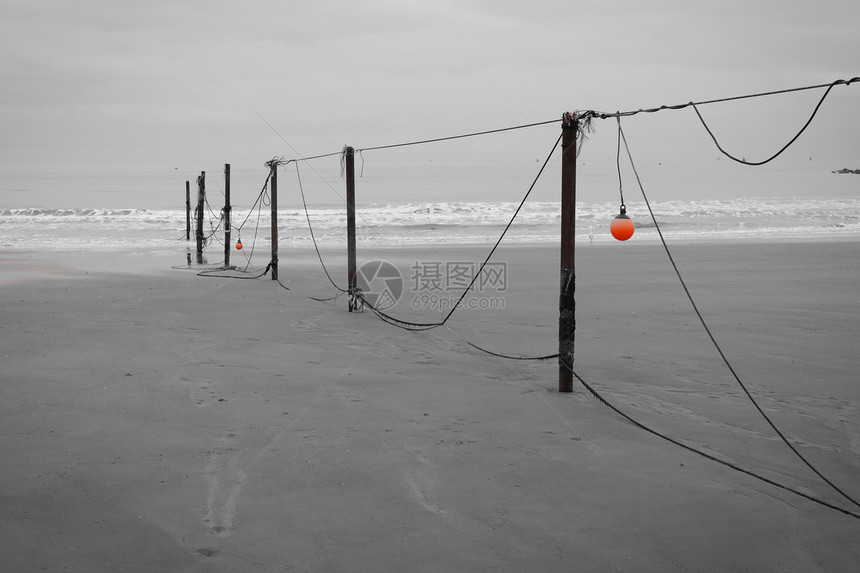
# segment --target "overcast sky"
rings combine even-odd
[[[860,1],[726,0],[721,2],[576,0],[300,0],[140,0],[2,0],[0,7],[0,125],[0,162],[5,164],[78,163],[97,165],[109,162],[176,165],[267,160],[274,155],[296,156],[260,116],[303,156],[336,151],[344,144],[363,147],[548,120],[577,109],[625,110],[817,84],[860,75]],[[801,126],[823,91],[769,99],[768,103],[703,110],[732,143],[762,142],[762,154]],[[823,152],[857,158],[860,83],[835,88],[809,137]],[[678,125],[695,127],[695,115],[689,110],[626,119],[624,125],[672,145],[691,135]],[[614,143],[614,122],[602,122],[598,132]]]

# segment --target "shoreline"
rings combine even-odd
[[[187,255],[194,259],[196,255],[192,242],[184,248],[168,249],[159,247],[136,250],[122,249],[105,250],[59,249],[24,249],[0,248],[0,278],[25,274],[18,271],[34,271],[29,276],[37,279],[41,266],[44,275],[64,276],[77,268],[85,274],[92,272],[157,272],[187,263]],[[670,250],[692,248],[730,249],[734,246],[762,246],[820,244],[851,244],[860,242],[860,236],[822,236],[799,238],[790,236],[682,239],[670,237],[667,241]],[[417,243],[401,245],[357,245],[357,254],[359,259],[368,253],[395,253],[439,251],[443,252],[474,251],[477,261],[482,263],[493,247],[493,243]],[[576,241],[576,253],[585,252],[589,249],[638,249],[655,248],[665,252],[659,237],[621,242],[611,239],[592,242]],[[299,246],[281,245],[279,251],[281,262],[294,261],[300,264],[320,264],[313,244]],[[524,242],[502,242],[497,249],[558,250],[558,243],[546,241]],[[346,245],[336,246],[325,245],[318,248],[324,260],[346,260]],[[204,252],[205,259],[218,262],[199,265],[192,261],[192,267],[208,268],[223,263],[223,246],[216,250],[209,247]],[[253,268],[264,268],[269,258],[269,247],[258,247],[251,261]],[[232,250],[231,266],[245,267],[248,262],[239,251]],[[50,272],[50,265],[56,265],[57,272]]]

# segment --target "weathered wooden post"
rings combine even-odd
[[[186,240],[190,242],[191,232],[191,212],[190,189],[190,181],[187,180],[185,183],[186,191]]]
[[[225,239],[224,264],[225,268],[230,268],[231,237],[231,214],[230,191],[230,164],[225,164],[224,172],[225,178],[225,203],[223,217],[224,225],[225,229],[224,234]]]
[[[576,157],[576,144],[578,125],[577,117],[567,112],[563,116],[562,130],[561,223],[561,242],[559,320],[559,392],[572,392],[575,328],[575,249]]]
[[[354,148],[347,146],[344,151],[345,155],[346,171],[346,187],[347,221],[348,259],[348,308],[349,312],[353,312],[357,307],[355,294],[357,289],[356,276],[356,247],[355,224],[355,189]]]
[[[203,264],[203,245],[204,241],[203,224],[204,213],[205,191],[205,171],[201,171],[201,175],[197,178],[198,186],[198,191],[196,217],[197,264]]]
[[[278,280],[278,238],[277,215],[277,172],[278,162],[273,160],[269,163],[271,171],[270,184],[271,212],[271,270],[271,276],[272,280]]]

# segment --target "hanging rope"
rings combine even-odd
[[[624,143],[625,149],[644,200],[668,258],[699,320],[712,343],[726,366],[747,397],[763,418],[779,437],[804,464],[820,478],[851,503],[860,507],[860,503],[841,489],[819,471],[812,463],[807,460],[785,436],[761,407],[749,391],[737,373],[714,336],[693,298],[691,293],[685,282],[666,242],[643,187],[631,155],[623,130],[620,130],[621,138]]]
[[[439,142],[485,135],[498,133],[507,131],[516,130],[557,123],[558,119],[545,121],[515,126],[451,136],[394,144],[363,148],[356,151],[369,151],[411,146]]]
[[[620,117],[616,117],[618,125],[617,142],[616,164],[618,177],[620,200],[622,212],[625,208],[625,202],[623,196],[622,176],[620,162],[621,139],[622,133]]]
[[[256,206],[257,210],[257,218],[251,245],[250,253],[247,253],[243,248],[243,255],[246,256],[247,263],[244,271],[246,271],[250,266],[255,249],[259,230],[262,208],[266,202],[266,197],[268,193],[268,184],[271,178],[272,170],[270,169],[269,173],[258,197],[241,226],[237,228],[237,232],[241,232],[242,228],[245,224]]]
[[[562,135],[559,135],[536,176],[514,213],[482,264],[462,293],[442,321],[431,323],[416,323],[395,318],[374,307],[360,292],[355,295],[379,317],[390,324],[409,330],[426,330],[444,325],[458,308],[474,284],[482,274],[486,266],[515,220],[541,176],[552,156],[562,139]]]
[[[335,289],[341,293],[346,293],[347,291],[336,284],[332,278],[324,262],[315,237],[310,217],[308,210],[300,173],[298,162],[295,162],[297,180],[301,195],[303,206],[306,217],[311,238],[317,255],[324,272],[329,281]],[[314,299],[317,300],[333,300],[331,299]]]
[[[811,123],[823,103],[835,85],[843,82],[840,80],[829,85],[817,104],[806,122],[794,137],[772,156],[764,160],[755,162],[751,162],[736,157],[724,150],[702,116],[696,104],[691,104],[699,119],[707,132],[720,152],[732,160],[745,165],[756,166],[763,165],[771,161],[780,155],[798,139]],[[619,119],[619,129],[620,127],[620,117]]]
[[[251,207],[246,217],[240,225],[231,225],[234,230],[241,232],[242,228],[248,220],[259,202],[264,201],[264,197],[267,193],[268,189],[268,185],[272,174],[271,169],[270,169],[265,180],[260,192],[257,197],[257,198]]]

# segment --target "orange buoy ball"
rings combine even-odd
[[[612,222],[610,226],[610,231],[613,237],[620,241],[627,241],[634,233],[634,224],[631,218],[626,215],[626,209],[623,204],[620,209],[620,213]]]
[[[243,246],[241,242],[241,240],[238,240],[236,244],[236,249],[238,250],[242,250]]]

